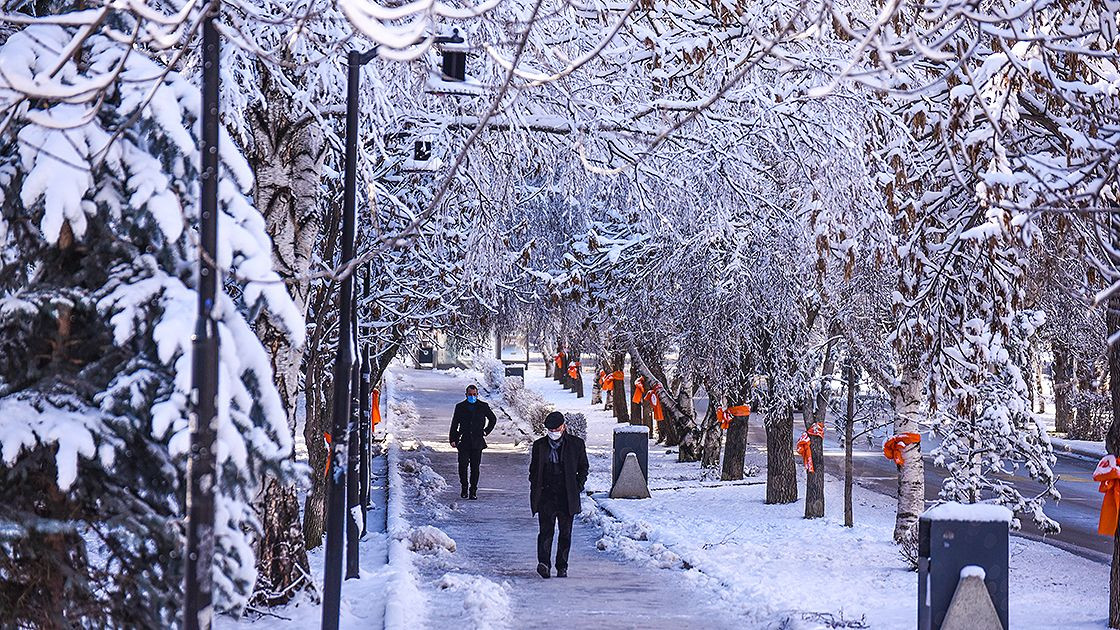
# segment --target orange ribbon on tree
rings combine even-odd
[[[575,379],[579,379],[579,375],[580,361],[574,361],[569,364],[568,373],[569,378]]]
[[[1101,459],[1093,475],[1093,480],[1100,482],[1099,491],[1104,494],[1099,518],[1098,533],[1102,535],[1114,536],[1117,531],[1118,520],[1120,520],[1120,469],[1117,465],[1116,457],[1110,454]]]
[[[717,407],[715,414],[716,419],[719,424],[721,429],[725,430],[729,429],[734,416],[727,411],[726,411],[721,407]]]
[[[613,385],[608,383],[608,378],[606,373],[604,370],[600,370],[598,374],[599,383],[602,390],[610,389]]]
[[[559,353],[555,355],[554,360],[555,364],[558,369],[562,369],[563,359],[563,353]]]
[[[663,409],[659,399],[659,395],[663,388],[660,384],[655,384],[647,396],[652,406],[653,412],[653,419],[656,421],[664,421],[664,416]]]
[[[920,443],[921,438],[920,433],[908,432],[902,434],[896,435],[890,438],[884,443],[883,450],[884,456],[894,461],[898,467],[904,465],[903,451],[906,445]]]
[[[751,412],[751,408],[747,403],[742,405],[736,405],[728,407],[727,412],[729,414],[732,416],[749,416]]]
[[[645,388],[644,377],[638,377],[635,382],[633,387],[634,391],[632,398],[632,404],[640,404],[644,396]]]
[[[324,478],[328,478],[330,469],[331,461],[331,451],[330,449],[332,440],[331,438],[331,434],[327,432],[323,433],[325,440],[326,444],[328,453],[327,454],[326,465],[324,473]]]
[[[818,422],[810,426],[806,432],[803,432],[797,443],[796,447],[797,453],[803,457],[804,465],[808,473],[815,473],[815,468],[812,457],[811,436],[824,437],[824,428],[822,423]]]
[[[377,424],[381,422],[380,403],[379,404],[380,392],[378,388],[373,388],[371,395],[371,434]]]

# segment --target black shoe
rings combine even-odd
[[[564,578],[568,577],[566,568],[564,569],[560,569],[558,568],[556,573],[556,577],[559,578]]]
[[[548,565],[542,563],[538,563],[537,568],[537,572],[542,578],[546,579],[550,578],[550,571]]]
[[[468,498],[468,490],[464,487],[461,491],[461,497],[465,499],[466,498]]]
[[[469,499],[473,500],[477,500],[477,490],[475,489],[471,489],[469,493]]]

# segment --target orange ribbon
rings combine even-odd
[[[555,364],[557,368],[562,368],[562,364],[563,354],[559,353],[555,355],[554,360]]]
[[[378,388],[373,388],[371,395],[371,433],[377,424],[381,422],[380,403],[379,405],[380,392]]]
[[[898,467],[904,464],[903,450],[907,444],[916,444],[920,443],[921,437],[919,433],[907,432],[890,438],[884,443],[883,450],[884,456],[894,461]]]
[[[815,473],[815,468],[812,457],[811,436],[815,436],[823,438],[824,432],[824,428],[822,423],[818,422],[810,426],[806,432],[803,432],[796,445],[797,453],[803,457],[804,465],[808,473]]]
[[[569,364],[568,373],[569,377],[573,379],[578,379],[579,375],[580,361],[575,361]]]
[[[739,405],[731,406],[727,409],[727,413],[733,416],[749,416],[751,412],[751,408],[748,404]]]
[[[653,419],[656,421],[664,421],[664,416],[662,406],[659,399],[659,394],[663,389],[660,384],[655,384],[647,396],[651,403],[653,411]]]
[[[638,377],[633,386],[634,392],[632,398],[632,404],[640,404],[644,396],[645,388],[644,377]]]
[[[1102,535],[1112,536],[1116,534],[1118,521],[1120,517],[1120,470],[1117,466],[1116,458],[1112,455],[1106,455],[1099,463],[1093,475],[1094,480],[1100,482],[1099,491],[1104,494],[1099,518],[1098,533]]]
[[[607,379],[607,375],[605,371],[600,370],[598,374],[598,379],[600,386],[602,390],[608,389]]]
[[[729,429],[733,419],[733,415],[721,407],[717,407],[715,414],[716,419],[719,423],[721,429],[725,430]]]
[[[331,455],[330,448],[332,441],[330,432],[323,432],[328,452],[328,456],[326,461],[326,465],[324,473],[324,478],[328,478],[330,470],[331,462]]]

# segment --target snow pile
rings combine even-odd
[[[921,516],[925,519],[936,520],[946,520],[972,522],[996,522],[1011,523],[1013,516],[1012,511],[1001,505],[983,503],[969,504],[963,504],[955,502],[946,502],[929,509]]]
[[[388,403],[389,414],[394,424],[392,426],[393,430],[407,429],[413,426],[421,420],[419,413],[413,401],[408,399],[402,401],[392,400]]]
[[[414,552],[425,553],[456,552],[456,542],[436,526],[424,525],[411,529],[408,533],[407,539],[409,549]]]
[[[472,360],[473,368],[482,374],[482,383],[489,391],[500,391],[506,379],[505,372],[505,366],[503,362],[495,358],[476,354]]]
[[[438,589],[454,592],[463,601],[464,615],[471,623],[471,627],[490,629],[509,627],[512,617],[508,583],[499,584],[478,575],[470,575],[459,573],[446,573],[438,583]]]
[[[404,484],[401,474],[401,448],[395,437],[389,436],[388,455],[388,469],[387,529],[390,535],[388,556],[390,572],[386,588],[385,627],[421,627],[425,615],[426,599],[419,587],[418,576],[409,544],[411,527],[405,515],[402,491]]]
[[[587,436],[587,418],[583,413],[578,413],[564,412],[566,431],[582,439],[586,440]]]
[[[519,377],[506,377],[500,389],[504,406],[523,431],[529,435],[543,435],[545,431],[544,426],[544,419],[550,412],[555,411],[555,407],[534,391],[525,388],[523,379]]]

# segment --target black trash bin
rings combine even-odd
[[[505,376],[513,376],[520,377],[524,378],[524,368],[520,366],[506,366],[505,369]]]
[[[643,476],[648,481],[648,454],[649,428],[641,425],[622,425],[615,427],[613,435],[612,480],[612,488],[617,481],[627,454],[631,452],[635,453]]]
[[[1008,575],[1010,510],[999,505],[946,503],[927,510],[919,519],[918,599],[918,630],[940,630],[960,579],[962,569],[967,566],[980,566],[984,571],[984,581],[1003,628],[1008,628]]]

